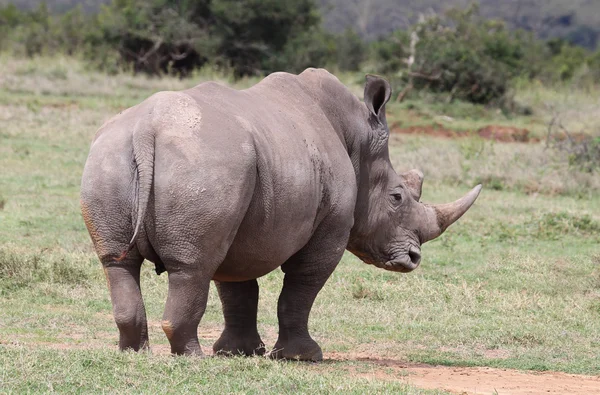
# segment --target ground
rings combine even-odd
[[[151,353],[119,353],[108,292],[79,211],[78,194],[81,173],[94,132],[108,117],[159,90],[185,88],[206,79],[228,79],[205,71],[189,80],[138,78],[123,74],[111,77],[86,70],[78,60],[67,58],[22,60],[0,57],[0,387],[3,391],[154,392],[211,391],[245,393],[383,392],[404,393],[600,393],[600,178],[597,172],[585,172],[570,165],[567,157],[544,145],[545,124],[552,115],[542,111],[546,102],[575,124],[583,117],[572,108],[592,108],[588,121],[596,123],[597,94],[572,95],[570,108],[563,102],[564,96],[540,86],[516,96],[534,109],[534,115],[510,118],[494,110],[464,105],[449,106],[423,102],[393,103],[388,106],[393,131],[390,142],[391,159],[398,172],[416,167],[425,171],[424,201],[436,203],[457,199],[480,181],[485,188],[474,207],[439,239],[423,246],[423,263],[415,272],[404,275],[369,267],[348,253],[317,299],[310,320],[311,333],[322,345],[326,361],[319,364],[281,362],[260,358],[190,358],[169,356],[167,341],[159,325],[166,296],[166,275],[156,276],[150,264],[144,265],[142,284],[150,325]],[[276,339],[276,301],[283,277],[276,271],[260,280],[259,331],[270,347]],[[208,353],[224,324],[214,286],[200,328],[201,344]],[[528,142],[506,142],[480,135],[477,131],[501,127],[528,130]],[[405,132],[410,127],[433,125],[465,135],[461,138]],[[360,95],[362,76],[341,76]],[[250,86],[254,80],[237,81],[236,87]]]

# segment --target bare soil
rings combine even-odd
[[[483,139],[503,143],[535,143],[540,142],[540,138],[533,136],[528,129],[497,125],[489,125],[473,131],[469,130],[461,130],[449,129],[439,123],[417,126],[403,127],[398,123],[393,123],[390,129],[392,133],[400,134],[423,135],[444,138],[462,138],[477,135]],[[560,131],[552,134],[551,141],[563,141],[568,139],[578,143],[591,139],[591,135],[584,133],[567,133]]]
[[[498,142],[509,143],[517,142],[526,143],[533,143],[540,140],[532,136],[530,131],[526,129],[496,125],[489,125],[475,131],[461,130],[456,130],[445,128],[442,124],[435,123],[435,124],[419,126],[401,127],[393,125],[391,129],[392,133],[405,134],[413,134],[447,138],[459,138],[477,135],[484,139]]]
[[[356,373],[364,377],[380,380],[397,380],[424,389],[434,389],[443,390],[458,394],[511,394],[515,395],[532,394],[568,394],[575,395],[600,394],[600,376],[590,376],[569,374],[557,372],[527,372],[515,370],[484,367],[460,367],[434,366],[423,364],[411,363],[390,359],[383,359],[372,356],[331,353],[325,356],[326,360],[337,361],[357,361],[366,362],[382,368],[368,373]]]
[[[490,125],[480,129],[476,132],[479,136],[485,139],[501,142],[536,142],[540,140],[536,138],[532,138],[530,130],[512,127]]]

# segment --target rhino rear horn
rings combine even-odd
[[[414,169],[401,174],[401,178],[402,177],[411,194],[416,201],[419,201],[422,193],[422,189],[424,176],[420,170]]]

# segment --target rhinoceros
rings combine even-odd
[[[310,68],[300,74],[274,73],[247,90],[238,90],[208,81],[188,90],[156,93],[141,103],[118,114],[99,129],[93,141],[82,177],[81,202],[82,215],[106,275],[118,331],[120,350],[148,348],[147,320],[140,287],[140,269],[144,258],[154,263],[157,273],[168,272],[168,295],[161,325],[175,354],[202,355],[197,329],[206,307],[211,280],[215,281],[224,314],[224,330],[212,348],[218,355],[265,354],[265,347],[257,330],[258,278],[280,267],[285,274],[277,310],[279,326],[278,339],[269,356],[276,358],[321,361],[323,352],[308,332],[309,313],[317,295],[347,249],[368,264],[391,271],[411,272],[421,261],[420,245],[438,236],[469,209],[481,190],[480,184],[453,204],[429,205],[420,202],[423,174],[416,170],[398,175],[391,166],[388,150],[389,131],[384,110],[392,92],[389,83],[381,77],[367,75],[363,103],[327,70]]]

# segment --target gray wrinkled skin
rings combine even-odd
[[[309,334],[307,324],[312,303],[347,248],[366,262],[388,270],[407,272],[419,266],[421,244],[438,236],[470,207],[479,193],[479,186],[457,202],[432,207],[419,202],[423,175],[416,170],[398,176],[390,166],[385,105],[392,93],[387,81],[368,75],[363,104],[326,70],[309,69],[298,76],[276,72],[248,90],[239,91],[214,83],[204,83],[186,91],[157,93],[140,104],[120,113],[100,128],[92,144],[82,179],[81,202],[83,217],[106,274],[116,323],[120,333],[119,348],[137,350],[149,347],[146,316],[139,283],[141,263],[145,258],[155,263],[157,272],[168,271],[169,290],[162,325],[175,354],[201,354],[196,330],[204,312],[211,279],[215,281],[223,306],[225,329],[213,348],[219,354],[264,354],[265,348],[257,330],[256,317],[259,290],[256,279],[280,267],[286,275],[278,304],[279,336],[271,355],[279,359],[322,360],[322,350]]]

